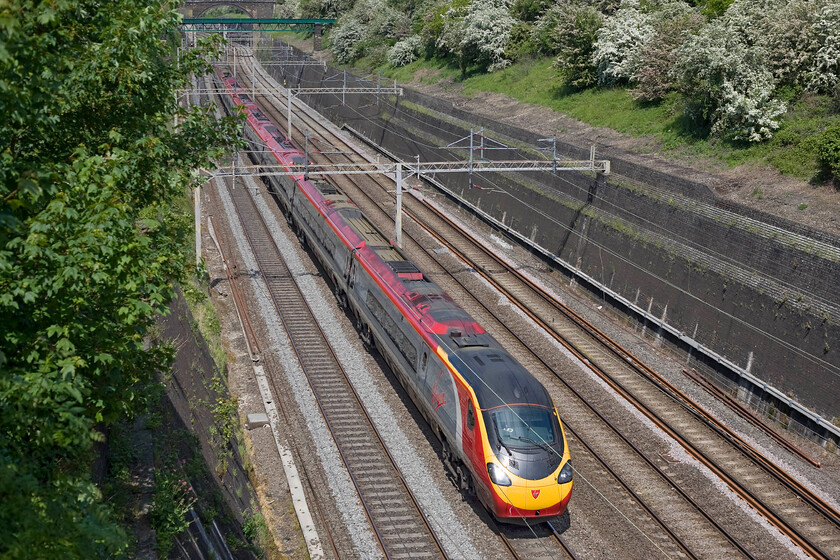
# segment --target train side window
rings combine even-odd
[[[474,410],[471,400],[468,405],[467,416],[467,427],[469,430],[473,430],[475,423],[475,417]]]

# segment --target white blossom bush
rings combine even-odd
[[[688,37],[702,27],[706,20],[697,10],[680,0],[676,0],[664,4],[652,14],[651,21],[653,36],[632,55],[633,60],[630,64],[634,71],[629,80],[637,86],[632,93],[638,101],[660,101],[666,94],[674,89],[674,83],[670,72],[676,62],[678,49]]]
[[[350,13],[356,20],[366,25],[365,35],[367,40],[373,40],[385,38],[399,38],[407,36],[411,30],[411,24],[408,14],[395,9],[383,0],[358,0]]]
[[[329,19],[336,18],[350,10],[353,6],[354,0],[297,0],[300,18],[327,18]]]
[[[680,82],[682,90],[692,102],[692,114],[712,124],[712,133],[737,140],[756,142],[771,139],[773,131],[779,128],[778,118],[786,111],[786,104],[774,98],[776,82],[772,74],[764,64],[764,54],[761,48],[750,44],[751,37],[743,32],[743,28],[724,17],[712,22],[682,45],[677,54],[677,61],[672,71],[675,78]]]
[[[558,20],[555,32],[558,55],[553,66],[559,70],[561,78],[569,85],[576,88],[589,87],[597,82],[596,68],[591,61],[598,30],[603,23],[603,14],[590,5],[585,5],[568,2],[562,5],[566,15]]]
[[[419,35],[413,35],[396,43],[388,50],[387,57],[389,64],[393,67],[399,67],[407,65],[418,59],[422,46],[422,41]]]
[[[516,21],[510,14],[510,0],[474,0],[469,6],[467,12],[460,25],[461,36],[459,47],[464,65],[471,63],[478,63],[487,67],[490,72],[506,67],[510,62],[505,58],[505,47],[509,40],[511,31]]]
[[[462,30],[462,23],[468,12],[470,3],[452,2],[446,11],[441,15],[441,28],[435,39],[435,46],[441,54],[457,54],[460,49]]]
[[[814,34],[822,39],[820,47],[813,58],[812,63],[805,76],[806,88],[811,91],[828,94],[840,87],[840,4],[832,2],[821,10],[813,27]]]
[[[357,20],[353,18],[344,18],[340,25],[336,26],[329,35],[330,43],[330,48],[333,54],[335,61],[341,64],[348,64],[359,58],[359,44],[365,36],[365,26]]]
[[[354,6],[343,15],[330,35],[331,49],[337,62],[345,64],[350,63],[366,55],[384,62],[387,58],[387,40],[403,37],[410,32],[410,21],[408,15],[397,10],[390,6],[383,0],[358,0]]]
[[[730,136],[735,140],[742,140],[750,142],[758,142],[769,140],[780,125],[778,118],[786,112],[787,108],[785,103],[773,97],[775,86],[772,75],[766,68],[746,72],[739,81],[725,81],[722,85],[722,102],[718,109],[712,132],[724,136]]]
[[[606,19],[598,31],[591,62],[596,68],[599,83],[608,85],[621,81],[627,82],[637,70],[641,62],[637,52],[654,38],[654,29],[651,15],[640,9],[638,0],[626,0],[615,14]]]
[[[750,47],[760,45],[762,41],[772,29],[773,15],[779,13],[791,0],[735,0],[720,19],[714,22],[723,24],[728,33],[735,35],[746,45]]]
[[[758,39],[758,43],[764,50],[768,67],[780,84],[795,86],[802,84],[805,72],[812,66],[814,56],[820,47],[819,40],[812,31],[818,10],[814,9],[817,3],[812,0],[793,0],[767,16],[766,32]]]
[[[421,25],[420,34],[427,55],[444,57],[452,53],[457,44],[457,34],[452,32],[452,28],[457,26],[466,13],[470,0],[438,0],[429,4],[419,12],[418,21]]]

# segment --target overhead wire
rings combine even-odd
[[[819,367],[825,369],[835,375],[840,376],[840,368],[814,354],[801,349],[786,341],[744,320],[672,283],[665,278],[611,250],[590,238],[586,238],[587,243],[593,244],[600,250],[605,251],[612,256],[660,281],[712,309],[793,352]],[[580,233],[560,222],[537,207],[512,194],[490,178],[486,173],[475,172],[475,175],[482,177],[501,191],[529,209],[538,213],[572,234],[581,237]],[[357,110],[353,107],[345,104],[344,107],[358,115],[380,129],[387,130],[381,123],[375,121]],[[806,290],[798,290],[802,293],[806,293],[815,300],[828,302],[816,294],[811,293]],[[428,148],[441,148],[434,145],[412,140],[415,144]],[[582,191],[584,189],[561,176],[560,180]],[[612,206],[618,206],[600,196],[594,195],[601,201]],[[793,290],[793,286],[778,278],[773,279]],[[639,215],[628,212],[635,217],[648,223],[653,223]],[[427,125],[453,136],[451,132],[432,125]],[[409,159],[409,155],[396,150],[394,155],[401,155]],[[746,269],[755,272],[760,272],[756,269],[745,265]],[[712,249],[708,249],[711,253],[721,255]],[[676,233],[675,236],[684,239],[688,239]],[[417,117],[410,116],[421,122]],[[390,105],[396,109],[396,105]]]
[[[597,247],[600,251],[604,251],[628,265],[654,278],[696,301],[701,303],[752,331],[780,345],[784,348],[800,356],[816,366],[820,367],[836,376],[840,376],[840,368],[812,353],[801,349],[778,337],[687,291],[654,272],[622,256],[590,238],[585,238],[586,242]],[[486,173],[475,172],[475,175],[482,177],[506,194],[530,210],[535,211],[564,230],[584,240],[579,232],[557,220],[537,207],[523,200],[505,189],[488,177]],[[344,104],[344,107],[383,131],[387,130],[385,126],[359,111],[350,105]],[[442,147],[411,139],[414,144],[431,149],[438,149]],[[437,126],[424,124],[456,138],[456,135]],[[584,189],[576,185],[564,177],[560,176],[560,180],[580,190]],[[411,156],[396,150],[395,155],[401,155],[407,159]],[[615,205],[601,197],[594,195],[605,204]],[[417,117],[404,113],[411,118],[423,122]],[[820,299],[816,294],[809,294],[815,299]],[[635,217],[643,219],[640,215],[630,213]],[[396,110],[402,110],[393,105],[388,105]],[[323,83],[314,81],[310,83]]]
[[[647,218],[624,208],[596,193],[594,198],[609,206],[620,210],[641,222],[650,225],[654,228],[666,231],[675,238],[683,240],[687,244],[701,249],[716,256],[722,260],[730,262],[736,262],[728,256],[710,247],[700,244],[679,232],[656,224]],[[459,136],[450,131],[423,120],[412,113],[406,111],[394,103],[390,103],[387,98],[382,102],[404,118],[413,120],[421,124],[426,128],[431,128],[439,131],[454,138]],[[797,289],[801,293],[807,294],[814,299],[830,304],[831,302],[812,292],[795,287],[781,279],[776,278],[780,283],[784,283],[792,289]],[[350,105],[345,104],[345,108],[355,113],[380,129],[387,130],[383,125],[360,112]],[[564,177],[557,175],[560,180],[580,191],[585,191],[584,187],[575,184]],[[739,263],[742,268],[761,274],[767,274],[745,263]],[[413,141],[417,144],[427,148],[440,148],[442,147],[417,141]],[[688,227],[696,231],[701,231],[701,227],[688,223]],[[410,158],[411,154],[402,153],[397,149],[395,153]]]
[[[540,435],[540,433],[532,427],[528,421],[521,417],[517,411],[499,395],[495,388],[489,385],[483,377],[467,363],[462,361],[462,362],[474,375],[504,406],[544,444],[546,449],[558,456],[562,462],[563,455],[558,453],[556,449]],[[601,498],[641,534],[666,557],[671,558],[664,550],[647,535],[643,529],[637,525],[615,504],[584,476],[572,466],[573,472],[598,494]],[[520,514],[526,525],[533,534],[536,535],[532,528],[524,517]],[[430,333],[433,337],[437,338],[439,342],[443,342],[443,337],[435,333]],[[511,501],[504,491],[501,486],[500,489],[510,503]],[[490,421],[495,422],[491,417]]]

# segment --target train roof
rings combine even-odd
[[[449,360],[475,392],[480,409],[485,410],[507,405],[524,404],[553,408],[552,400],[543,386],[520,364],[498,345],[475,320],[435,283],[431,281],[396,247],[377,229],[350,199],[322,176],[314,175],[305,181],[300,181],[301,187],[334,225],[359,259],[367,263],[404,309],[413,311],[415,321],[434,338],[444,336],[444,345],[450,348]],[[269,147],[283,163],[302,164],[305,158],[265,116],[245,93],[238,90],[238,84],[226,74],[226,81],[232,95],[242,98],[235,100],[249,112],[249,122],[261,133]]]
[[[545,388],[520,364],[501,348],[476,346],[457,350],[448,357],[450,361],[473,389],[479,404],[479,409],[485,410],[505,405],[528,404],[553,408],[553,403]]]
[[[431,281],[396,247],[381,233],[346,195],[320,176],[312,174],[307,181],[300,181],[300,185],[327,219],[331,221],[360,261],[364,261],[405,308],[412,311],[415,319],[428,333],[440,335],[480,335],[486,332],[472,317],[452,300],[438,285]],[[306,159],[265,116],[247,94],[241,90],[229,73],[222,72],[230,94],[248,113],[249,122],[263,139],[281,163],[301,165]]]

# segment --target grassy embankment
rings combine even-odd
[[[637,137],[646,137],[649,151],[722,169],[745,164],[771,167],[786,175],[816,183],[823,181],[816,153],[816,142],[824,129],[833,124],[840,124],[840,114],[832,105],[832,100],[825,96],[806,96],[788,103],[789,110],[772,140],[758,144],[736,143],[709,136],[707,130],[700,130],[684,113],[684,104],[676,93],[660,103],[640,103],[634,100],[629,90],[619,87],[576,90],[564,86],[552,65],[553,59],[530,60],[516,63],[504,70],[491,74],[471,73],[462,81],[458,69],[447,61],[421,60],[395,70],[387,65],[373,69],[363,58],[355,64],[404,83],[415,81],[432,84],[445,80],[461,81],[467,95],[483,92],[493,92],[505,94],[524,102],[548,107],[590,125],[608,128]]]

